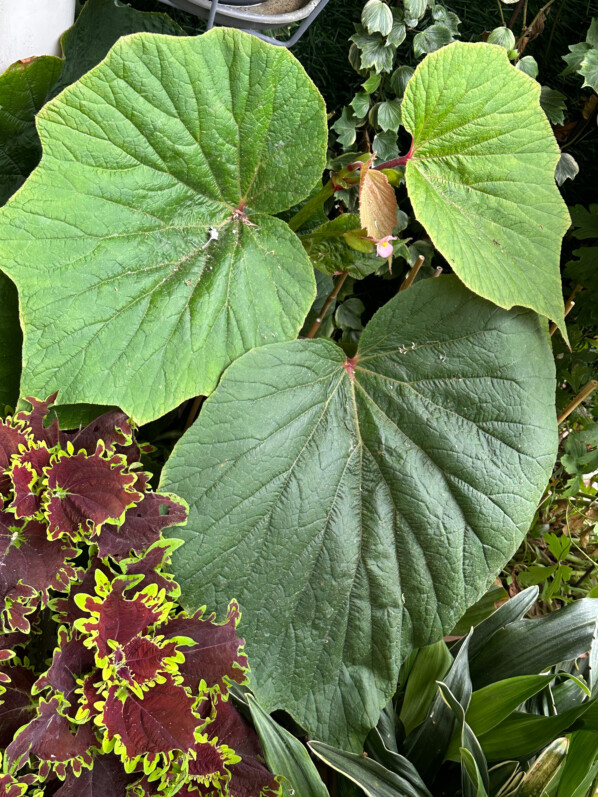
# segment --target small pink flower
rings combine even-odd
[[[393,255],[393,247],[391,241],[397,240],[396,236],[389,235],[381,239],[376,240],[375,242],[377,246],[377,256],[387,259]]]

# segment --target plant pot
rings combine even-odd
[[[4,71],[11,64],[18,60],[41,55],[61,55],[60,38],[63,32],[73,24],[74,20],[76,0],[0,0],[0,72]]]
[[[235,0],[234,4],[228,3],[222,0],[216,13],[215,24],[254,30],[261,30],[279,28],[298,23],[305,23],[311,16],[312,20],[326,4],[329,0],[267,0],[260,2],[253,0],[250,4],[244,0]],[[207,18],[211,8],[211,0],[161,0],[167,4],[195,14],[202,17]]]

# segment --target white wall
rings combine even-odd
[[[63,32],[74,23],[75,0],[0,0],[0,73],[17,60],[40,55],[61,55],[59,40]]]

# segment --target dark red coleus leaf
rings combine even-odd
[[[65,781],[53,797],[127,797],[127,787],[139,779],[139,774],[130,774],[126,773],[120,760],[112,753],[107,754],[94,756],[92,770],[85,769],[77,778],[72,772],[68,772]]]
[[[55,401],[57,392],[48,397],[47,401],[40,401],[33,397],[26,397],[26,401],[30,403],[33,408],[29,411],[24,411],[16,414],[15,420],[21,422],[30,429],[33,434],[34,439],[39,442],[45,442],[48,448],[52,448],[58,443],[59,437],[59,424],[56,416],[50,425],[46,427],[44,422],[50,407]]]
[[[99,556],[112,556],[118,558],[129,555],[130,551],[141,552],[160,539],[161,532],[164,528],[185,523],[187,516],[187,509],[183,502],[170,495],[147,492],[143,500],[127,511],[123,524],[118,528],[108,524],[103,527],[99,539]]]
[[[135,556],[130,559],[121,560],[120,565],[127,575],[142,575],[143,579],[137,584],[137,589],[142,589],[154,583],[159,590],[164,590],[167,596],[173,600],[180,594],[180,588],[170,573],[163,572],[170,564],[172,553],[180,546],[181,541],[172,539],[166,540],[162,539],[155,543],[140,557]]]
[[[127,757],[131,759],[147,754],[151,755],[170,752],[174,750],[189,751],[194,744],[194,731],[199,722],[192,710],[194,702],[183,687],[176,685],[171,675],[167,674],[163,683],[152,687],[140,697],[116,686],[110,686],[103,710],[103,723],[106,727],[109,740],[117,737],[126,751]]]
[[[48,535],[52,540],[64,533],[74,539],[81,535],[87,537],[95,535],[107,520],[120,522],[124,516],[126,509],[140,501],[143,495],[132,488],[136,478],[135,474],[126,472],[126,462],[122,456],[114,455],[108,459],[103,457],[104,447],[99,443],[96,451],[91,457],[82,451],[73,456],[63,453],[53,463],[48,470],[48,492],[46,511],[49,524]]]
[[[7,678],[9,682],[4,684],[5,691],[0,695],[0,748],[6,748],[12,740],[15,733],[21,726],[29,722],[36,715],[36,708],[31,698],[31,691],[36,677],[33,671],[22,665],[8,666],[4,665],[0,670]]]
[[[95,668],[94,655],[75,634],[74,638],[65,627],[61,627],[58,632],[58,645],[53,654],[52,664],[45,674],[39,677],[32,690],[36,693],[48,688],[61,694],[69,705],[61,710],[74,720],[77,713],[78,705],[78,696],[75,692],[79,686],[76,680],[96,669]]]
[[[25,644],[30,640],[30,636],[19,631],[8,634],[0,634],[0,667],[5,666],[7,662],[15,656],[14,647]],[[0,669],[0,684],[7,683],[10,681],[10,676]],[[0,694],[2,693],[0,688]]]
[[[114,652],[112,658],[117,676],[131,685],[136,684],[142,685],[154,681],[158,675],[166,671],[167,660],[175,656],[177,643],[173,641],[159,645],[147,637],[136,636],[124,645],[117,648]]]
[[[211,701],[215,710],[212,714],[212,720],[202,731],[210,738],[216,737],[219,744],[225,744],[234,750],[241,758],[240,762],[229,765],[231,780],[229,785],[231,797],[258,797],[262,794],[279,794],[280,788],[274,777],[264,765],[264,758],[260,742],[256,733],[231,702],[215,696]]]
[[[150,588],[134,594],[129,598],[124,596],[124,592],[131,583],[127,576],[121,576],[113,579],[105,588],[101,586],[97,589],[109,590],[103,599],[86,595],[78,595],[76,599],[79,606],[92,615],[88,618],[84,617],[77,621],[75,627],[82,632],[92,636],[100,658],[104,659],[114,650],[107,642],[112,639],[122,647],[136,636],[143,634],[153,625],[163,619],[169,610],[171,604],[164,604],[163,596],[155,595],[157,591]]]
[[[72,444],[75,452],[84,451],[91,456],[96,450],[98,442],[102,441],[106,449],[110,451],[118,450],[119,453],[124,453],[123,449],[128,449],[133,443],[132,439],[134,428],[132,420],[120,410],[112,410],[103,414],[82,429],[71,431],[60,432],[60,443],[63,448],[67,448],[67,441]]]
[[[44,469],[50,465],[51,453],[44,443],[36,445],[32,445],[15,457],[11,473],[12,484],[14,491],[14,498],[10,506],[14,511],[15,517],[20,518],[32,517],[41,512],[45,483]]]
[[[22,797],[26,792],[28,787],[35,782],[36,776],[32,774],[19,777],[14,777],[8,774],[2,775],[0,773],[0,797]]]
[[[201,685],[204,681],[208,689],[219,689],[224,693],[228,692],[227,682],[244,683],[247,678],[247,658],[241,649],[245,642],[237,636],[236,629],[240,615],[238,604],[231,602],[226,619],[223,624],[216,623],[213,616],[204,619],[202,609],[189,618],[184,612],[170,620],[159,630],[168,639],[175,637],[187,637],[194,640],[196,644],[192,646],[181,645],[180,648],[186,660],[179,666],[179,670],[184,679],[184,685],[188,687],[193,694],[198,694]]]
[[[12,487],[12,483],[7,471],[10,465],[12,456],[19,452],[19,445],[27,445],[27,436],[23,430],[12,426],[9,421],[0,420],[0,499],[6,499],[10,494]]]
[[[231,776],[226,765],[230,765],[230,755],[219,747],[208,742],[198,742],[193,747],[194,758],[189,761],[189,770],[188,781],[177,794],[197,796],[203,792],[202,785],[208,794],[213,793],[220,795],[222,793],[229,794],[225,789],[225,785]]]
[[[57,613],[56,619],[60,622],[65,623],[72,624],[77,620],[84,617],[88,617],[87,612],[83,611],[76,603],[76,596],[80,594],[90,594],[94,592],[96,580],[96,571],[101,571],[107,578],[111,578],[115,575],[108,565],[100,560],[97,556],[93,556],[90,560],[88,568],[80,574],[78,581],[72,583],[67,596],[55,598],[51,603],[52,607]]]
[[[106,685],[102,679],[102,672],[98,668],[84,679],[81,689],[81,695],[79,699],[78,720],[87,720],[94,717],[100,713],[96,705],[103,700],[101,689]]]
[[[16,765],[17,770],[25,765],[32,754],[40,761],[39,770],[40,776],[44,779],[53,767],[60,776],[65,776],[69,763],[75,773],[80,772],[83,766],[91,766],[92,760],[91,749],[100,747],[90,723],[81,725],[72,733],[68,719],[59,713],[59,697],[53,697],[49,702],[41,700],[38,707],[39,715],[20,731],[6,749],[6,757],[9,765]]]
[[[65,590],[70,581],[77,578],[77,572],[70,561],[80,552],[62,540],[50,541],[47,537],[45,524],[35,519],[25,522],[5,513],[0,513],[0,614],[4,615],[8,628],[29,632],[29,623],[26,617],[35,609],[39,601],[44,605],[49,601],[49,589]]]

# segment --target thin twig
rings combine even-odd
[[[583,402],[598,386],[598,380],[591,380],[578,394],[570,404],[566,407],[556,421],[559,425]]]
[[[526,23],[524,17],[521,34],[520,35],[516,42],[516,49],[519,49],[523,41],[528,33],[533,30],[538,20],[548,11],[555,1],[556,0],[549,0],[538,12],[533,19],[529,26]],[[527,0],[525,0],[524,14],[527,14]]]
[[[196,396],[190,408],[184,428],[184,431],[187,431],[195,421],[199,413],[199,411],[205,398],[204,396]]]
[[[499,10],[501,21],[503,28],[505,25],[504,15],[502,9],[501,0],[497,0],[497,3]]]
[[[318,316],[315,320],[305,338],[313,338],[319,329],[328,310],[337,297],[342,287],[348,276],[348,272],[343,272],[333,290],[328,297],[323,307]]]
[[[437,268],[436,266],[435,272],[432,276],[432,278],[436,278],[440,276],[443,272],[443,268],[442,266],[438,266]]]
[[[518,1],[514,9],[510,19],[507,28],[512,29],[518,17],[524,2],[524,0],[518,0]]]
[[[422,255],[420,255],[406,277],[399,289],[400,292],[410,287],[415,279],[421,267],[425,261],[425,257]]]
[[[564,317],[566,317],[575,305],[574,297],[582,288],[582,286],[578,284],[574,289],[571,295],[567,301],[564,308]],[[550,324],[549,331],[550,336],[553,336],[558,327],[558,325],[554,322]]]

